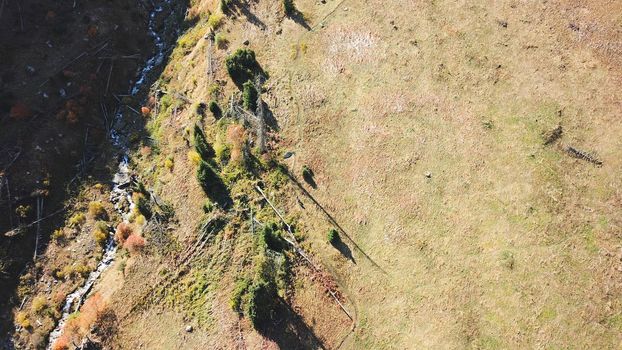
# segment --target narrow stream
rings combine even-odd
[[[113,188],[111,192],[110,199],[117,211],[121,214],[123,221],[127,222],[134,206],[132,199],[132,178],[129,163],[129,141],[127,135],[119,133],[116,129],[124,119],[124,113],[120,111],[115,116],[115,121],[110,133],[110,138],[113,145],[118,149],[120,162],[113,178]],[[66,297],[62,311],[62,315],[55,328],[50,334],[46,349],[50,350],[62,333],[64,327],[71,314],[79,310],[86,297],[103,272],[114,262],[117,250],[114,238],[114,227],[109,231],[109,237],[104,249],[103,257],[95,270],[90,273],[84,284]],[[163,63],[167,50],[167,43],[163,37],[165,33],[159,33],[157,16],[164,11],[164,6],[170,11],[174,0],[155,0],[149,16],[148,33],[153,39],[156,53],[146,61],[145,65],[141,70],[130,90],[131,96],[136,96],[152,78],[150,75],[155,68]],[[162,31],[166,30],[165,26],[161,26]],[[129,206],[123,204],[129,202]]]

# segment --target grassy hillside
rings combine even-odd
[[[106,271],[92,292],[91,300],[102,300],[115,326],[88,331],[83,310],[74,334],[89,334],[110,348],[335,349],[430,349],[614,348],[622,344],[622,288],[618,276],[622,260],[619,232],[621,223],[620,126],[620,4],[583,1],[516,2],[296,0],[290,9],[281,1],[191,0],[179,37],[144,102],[132,102],[143,118],[133,133],[132,167],[137,179],[130,231],[145,244],[138,247],[123,243],[130,239],[117,229],[121,250],[113,268]],[[82,196],[98,201],[102,194],[89,187]],[[52,296],[42,288],[50,277],[36,281],[38,295]],[[34,330],[23,327],[20,336],[30,340]],[[29,300],[25,306],[35,314],[42,312]],[[263,85],[243,85],[249,76]],[[55,257],[59,248],[53,244],[47,254]],[[89,216],[84,231],[97,223]],[[263,99],[258,108],[255,93]]]

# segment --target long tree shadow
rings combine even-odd
[[[364,256],[371,264],[385,274],[388,273],[379,265],[366,253],[362,249],[347,233],[343,228],[334,218],[331,214],[327,212],[323,206],[315,199],[289,171],[288,172],[285,166],[286,174],[294,184],[296,184],[300,191],[314,203],[326,217],[331,224],[338,229],[341,234],[348,239],[348,240],[358,252]]]
[[[267,28],[266,24],[262,21],[254,14],[249,10],[250,5],[248,1],[242,0],[230,0],[224,9],[226,13],[231,14],[241,14],[252,24],[258,27],[262,30],[268,29]]]
[[[280,131],[280,127],[276,118],[266,102],[262,100],[263,106],[264,114],[266,125],[272,129],[272,130],[277,132]]]
[[[304,321],[301,316],[294,311],[286,302],[279,297],[275,303],[272,318],[272,322],[259,332],[278,344],[280,349],[326,349],[324,343]]]
[[[292,13],[288,15],[288,18],[292,19],[295,23],[301,26],[307,30],[311,30],[312,29],[306,20],[303,13],[296,9]]]
[[[351,250],[347,244],[341,240],[339,240],[332,245],[345,257],[351,261],[352,261],[352,263],[356,264],[356,262],[354,258]]]

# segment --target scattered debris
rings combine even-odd
[[[549,145],[553,143],[559,139],[562,136],[563,130],[561,125],[558,125],[557,127],[550,131],[544,134],[544,145]]]
[[[571,146],[566,147],[566,151],[570,156],[587,161],[594,164],[598,166],[600,166],[604,163],[596,157],[584,151],[575,148]]]
[[[191,333],[193,331],[193,327],[191,325],[187,325],[185,328],[185,330],[187,333]]]

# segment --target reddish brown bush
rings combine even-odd
[[[87,34],[89,38],[93,39],[94,38],[98,35],[98,28],[95,26],[94,25],[90,25],[87,30]]]
[[[141,112],[144,118],[145,117],[149,117],[151,112],[151,109],[149,107],[145,106],[141,107]]]
[[[121,244],[124,244],[129,236],[133,234],[133,227],[128,223],[123,222],[118,225],[116,229],[115,236],[116,240]]]
[[[64,108],[60,109],[56,116],[60,120],[64,120],[70,124],[76,124],[79,120],[79,116],[84,113],[84,109],[75,99],[71,99],[66,102]]]
[[[147,146],[143,146],[142,148],[141,146],[140,152],[143,157],[147,157],[151,155],[152,151],[151,147]]]
[[[80,331],[84,334],[88,333],[91,327],[96,321],[101,313],[106,309],[106,305],[100,293],[96,293],[85,301],[84,305],[80,309],[80,314],[78,318],[79,322]]]
[[[106,313],[107,307],[102,297],[99,293],[95,293],[94,295],[87,299],[77,315],[68,320],[63,329],[63,333],[55,343],[52,348],[54,350],[64,350],[69,349],[69,344],[78,343],[85,335],[89,333],[92,326],[99,320],[100,316]]]
[[[140,253],[146,244],[146,243],[145,239],[140,236],[136,234],[131,234],[126,240],[124,244],[122,245],[131,253]]]
[[[32,112],[28,106],[21,102],[19,102],[12,106],[12,107],[10,111],[10,118],[17,120],[27,119],[28,118],[32,116]]]
[[[69,70],[65,69],[67,70],[63,70],[62,73],[63,77],[69,79],[76,77],[79,74],[73,71]],[[70,101],[72,101],[71,99]]]
[[[68,350],[69,348],[69,342],[70,344],[69,336],[65,334],[62,334],[56,341],[52,347],[52,350]]]

